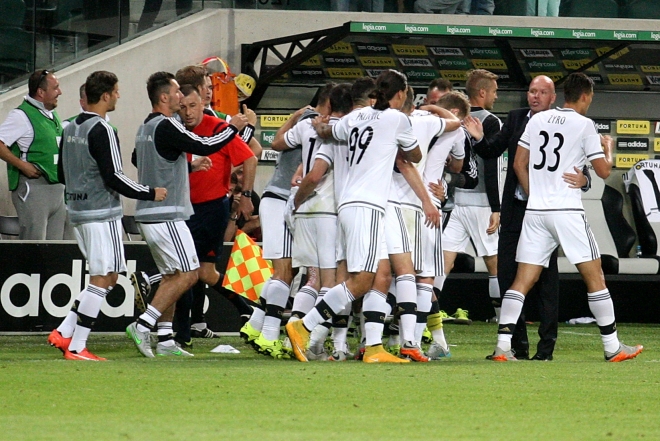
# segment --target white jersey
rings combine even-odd
[[[443,178],[445,165],[449,155],[459,160],[465,158],[465,132],[459,129],[455,131],[444,133],[438,138],[428,151],[426,163],[422,177],[424,183],[427,188],[429,183],[437,183]],[[439,207],[443,203],[431,194],[432,201]]]
[[[353,111],[345,116],[332,127],[333,138],[348,143],[348,153],[346,159],[349,168],[346,184],[338,201],[338,210],[349,205],[369,207],[385,213],[396,155],[399,148],[405,151],[413,150],[417,145],[410,121],[406,115],[394,109],[378,110],[371,107],[364,107]]]
[[[573,166],[582,169],[586,161],[604,157],[599,135],[592,120],[581,115],[571,109],[557,108],[535,114],[530,120],[519,142],[520,146],[530,151],[529,164],[529,195],[527,210],[536,214],[578,211],[583,211],[580,189],[571,189],[561,176],[566,172],[574,173]]]
[[[308,118],[300,122],[286,132],[284,138],[285,142],[289,148],[293,149],[300,146],[302,149],[302,160],[303,176],[310,172],[313,167],[316,155],[320,147],[325,141],[319,137],[312,125],[312,119]],[[336,216],[336,208],[333,173],[331,169],[324,176],[316,187],[314,195],[306,200],[296,211],[297,216],[333,217]],[[339,118],[331,118],[329,124],[334,124]]]
[[[422,159],[415,165],[420,174],[423,172],[430,144],[434,138],[443,134],[446,127],[446,120],[426,111],[414,110],[410,116],[410,119],[414,135],[417,139],[422,155]],[[402,207],[414,209],[421,211],[421,202],[402,174],[396,168],[393,175],[392,187],[390,193],[390,201],[396,198]]]

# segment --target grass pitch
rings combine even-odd
[[[65,361],[59,351],[46,345],[46,336],[0,336],[0,439],[4,441],[97,440],[183,441],[226,440],[419,440],[426,439],[491,440],[591,440],[660,439],[660,355],[658,351],[659,325],[619,325],[619,335],[626,344],[645,344],[645,351],[635,360],[622,363],[604,363],[597,326],[561,326],[554,362],[493,363],[483,359],[495,345],[496,329],[494,324],[476,323],[471,326],[445,325],[446,335],[452,347],[452,357],[446,361],[406,365],[367,365],[358,362],[332,363],[305,363],[275,360],[256,354],[237,338],[195,340],[194,359],[143,358],[125,336],[92,335],[88,345],[93,352],[110,360],[104,363]],[[235,355],[209,353],[210,349],[220,343],[231,344],[242,352]],[[535,327],[529,327],[530,336],[535,345]]]

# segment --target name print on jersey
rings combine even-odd
[[[562,116],[556,115],[552,115],[548,118],[547,123],[550,124],[564,124],[566,120],[566,118]]]

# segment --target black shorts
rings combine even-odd
[[[227,197],[198,204],[193,204],[194,214],[186,222],[193,238],[198,258],[202,262],[215,262],[220,255],[225,231],[228,223],[229,213],[229,201]]]

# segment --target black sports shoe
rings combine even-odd
[[[553,359],[553,355],[551,354],[537,353],[529,360],[540,361],[552,361]]]
[[[194,327],[191,327],[191,337],[194,338],[219,338],[220,336],[206,327],[202,329],[201,330]]]
[[[174,339],[176,344],[183,349],[188,350],[193,349],[193,343],[191,339],[189,342],[184,342],[186,341],[179,340],[175,337]]]
[[[134,299],[135,307],[140,315],[146,311],[149,300],[149,296],[151,292],[151,287],[148,276],[142,271],[131,273],[130,279],[134,289]]]

